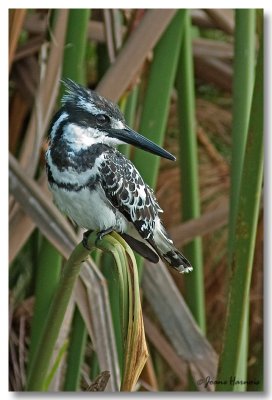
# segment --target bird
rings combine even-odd
[[[176,247],[166,231],[161,220],[160,215],[163,211],[159,205],[152,188],[147,185],[133,163],[117,150],[117,146],[121,144],[129,144],[164,158],[174,161],[175,157],[170,153],[135,131],[127,125],[124,117],[117,104],[103,97],[95,91],[85,87],[67,78],[62,81],[66,89],[61,101],[61,106],[54,116],[50,125],[48,135],[48,147],[45,154],[48,183],[56,206],[78,226],[86,230],[83,236],[83,243],[86,248],[88,235],[92,231],[97,231],[97,240],[114,231],[119,233],[132,249],[152,263],[158,263],[160,259],[167,265],[182,273],[192,271],[192,265]]]

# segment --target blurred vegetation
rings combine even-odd
[[[87,391],[112,391],[125,390],[148,391],[223,390],[236,391],[261,391],[263,387],[263,209],[262,201],[263,135],[263,63],[262,10],[209,9],[205,10],[84,10],[12,9],[9,15],[9,95],[10,207],[10,268],[9,272],[10,308],[10,390]],[[148,184],[152,186],[164,212],[163,221],[177,247],[184,250],[194,266],[191,276],[183,276],[160,264],[154,266],[136,256],[140,278],[140,288],[134,256],[129,248],[117,234],[107,235],[103,246],[75,271],[68,288],[63,282],[72,251],[81,240],[82,234],[56,210],[47,187],[44,164],[48,125],[58,106],[63,89],[60,85],[61,77],[71,78],[119,103],[129,125],[147,137],[163,146],[177,157],[177,163],[172,163],[128,146],[122,146],[121,151],[134,162]],[[199,385],[199,379],[216,376],[219,359],[219,380],[228,382],[223,385]],[[232,384],[229,380],[232,375],[248,383]],[[80,244],[73,253],[82,257]],[[63,298],[61,290],[65,287],[66,291]]]

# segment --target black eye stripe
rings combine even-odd
[[[69,116],[69,122],[78,124],[79,125],[85,127],[89,127],[87,126],[94,127],[101,126],[99,127],[110,125],[110,118],[105,114],[100,114],[94,115],[89,112],[82,109],[79,109],[75,107],[68,107],[66,106],[65,108]]]

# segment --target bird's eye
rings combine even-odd
[[[105,125],[110,122],[110,120],[108,116],[104,114],[99,114],[97,115],[96,116],[96,120],[99,125]]]

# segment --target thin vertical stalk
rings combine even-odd
[[[185,23],[177,77],[177,82],[180,130],[180,158],[181,180],[182,204],[182,215],[184,220],[200,217],[200,201],[198,177],[197,140],[196,134],[195,111],[194,74],[192,50],[191,25],[190,17],[188,11],[186,11]],[[205,305],[203,275],[202,242],[200,236],[184,247],[184,251],[194,268],[193,273],[186,277],[186,300],[195,318],[203,332],[205,332]]]
[[[229,377],[236,377],[243,337],[243,330],[248,308],[254,251],[262,185],[263,167],[263,36],[261,32],[254,88],[250,116],[244,163],[242,172],[235,233],[236,239],[234,244],[231,268],[232,276],[230,284],[230,290],[227,313],[223,349],[220,358],[218,375],[217,379],[226,383],[217,385],[217,391],[233,391],[234,387],[229,380]]]
[[[87,332],[85,328],[85,324],[79,311],[77,307],[76,307],[74,312],[72,324],[72,330],[70,336],[69,346],[67,360],[67,370],[66,370],[64,386],[63,391],[77,391],[79,388],[81,368],[83,360],[86,342],[87,336]]]
[[[159,145],[163,145],[164,137],[167,121],[171,92],[173,87],[177,66],[182,36],[185,10],[179,10],[176,14],[157,45],[155,46],[153,61],[150,70],[143,105],[143,109],[139,128],[139,132]],[[155,187],[159,168],[160,158],[143,151],[136,149],[134,155],[133,162],[147,184],[152,187]],[[142,258],[136,257],[140,276],[142,269]]]
[[[241,346],[239,350],[239,359],[237,365],[237,369],[236,376],[238,380],[238,377],[240,381],[246,381],[247,377],[248,352],[249,332],[249,318],[250,304],[248,303],[245,310],[244,325],[243,323],[242,333]],[[242,384],[238,383],[240,384],[234,385],[234,391],[242,392],[246,391],[247,387],[247,384]]]
[[[30,371],[32,364],[34,355],[37,349],[39,339],[44,328],[45,320],[46,316],[60,277],[62,256],[59,253],[46,238],[43,238],[37,266],[37,273],[35,287],[35,301],[34,312],[31,327],[31,334],[29,352],[28,372]]]
[[[230,203],[229,226],[229,241],[228,245],[229,259],[231,259],[235,238],[235,228],[242,170],[244,158],[248,127],[254,82],[255,56],[255,10],[239,9],[235,13],[235,24],[234,75],[233,88],[233,112],[232,135],[231,182]]]
[[[235,241],[235,227],[239,197],[242,169],[244,158],[250,111],[254,81],[255,57],[255,27],[255,9],[238,9],[235,13],[235,43],[233,95],[233,116],[232,139],[231,185],[230,198],[229,230],[228,243],[228,253],[229,265],[231,260]],[[247,317],[244,321],[243,338],[240,353],[240,358],[237,369],[237,376],[242,380],[246,380],[247,374],[248,337],[249,309],[248,304]],[[246,385],[238,385],[234,388],[239,391],[244,391]]]
[[[154,51],[154,55],[150,71],[143,104],[143,109],[139,128],[139,132],[157,144],[163,145],[168,115],[171,94],[175,78],[182,36],[184,20],[185,10],[179,10],[176,14],[157,45]],[[156,184],[159,168],[160,158],[138,149],[136,149],[133,161],[135,165],[142,175],[146,183],[152,187]]]
[[[136,109],[138,96],[139,88],[138,86],[135,86],[126,99],[124,114],[126,122],[130,127],[134,128],[135,116]],[[119,146],[119,151],[123,154],[128,158],[129,158],[130,152],[130,145],[126,144],[124,144]]]
[[[88,24],[90,16],[90,10],[86,9],[71,9],[69,12],[69,16],[67,33],[66,38],[66,43],[63,62],[63,67],[62,76],[65,78],[69,78],[79,83],[84,84],[86,79],[85,62],[87,35]]]
[[[65,356],[67,350],[68,344],[68,340],[65,340],[58,351],[56,356],[47,376],[44,382],[44,391],[46,391],[50,390],[50,386],[52,386],[52,383],[54,378],[57,373],[58,369],[61,368],[61,364]]]
[[[93,352],[91,361],[90,366],[90,377],[91,381],[94,381],[97,376],[98,376],[101,371],[100,372],[99,364],[97,356],[98,355],[94,352]]]

